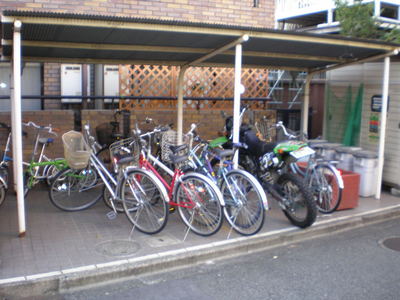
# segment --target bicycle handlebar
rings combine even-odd
[[[294,139],[298,137],[294,135],[289,133],[288,132],[285,126],[284,126],[282,121],[280,121],[274,126],[277,128],[282,128],[283,131],[285,136],[286,136],[290,139]]]
[[[53,129],[50,124],[47,126],[41,126],[36,124],[32,121],[27,122],[29,123],[21,123],[25,126],[28,127],[32,127],[40,130],[44,130],[51,134],[58,136],[58,134],[57,133],[53,131]]]

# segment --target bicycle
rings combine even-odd
[[[24,126],[34,128],[36,132],[34,146],[29,163],[23,162],[26,167],[24,174],[24,192],[27,196],[28,191],[34,187],[38,183],[42,181],[46,181],[48,185],[57,172],[66,168],[67,164],[66,160],[61,158],[51,159],[45,155],[45,151],[46,147],[54,142],[54,139],[52,138],[41,137],[41,133],[44,132],[57,136],[57,133],[53,131],[51,125],[46,126],[42,126],[38,125],[31,121],[27,123],[23,123]],[[38,159],[36,161],[36,157],[39,153]],[[38,152],[39,145],[41,150]]]
[[[60,173],[54,180],[50,190],[50,197],[52,202],[58,207],[67,211],[76,211],[91,207],[99,200],[106,190],[111,196],[110,203],[113,209],[106,215],[111,219],[116,217],[117,212],[115,202],[122,203],[126,215],[135,228],[144,233],[153,234],[160,232],[166,225],[168,218],[168,197],[165,189],[153,174],[145,170],[132,166],[125,166],[135,161],[135,156],[126,154],[127,147],[134,149],[134,142],[133,138],[122,140],[112,144],[110,148],[112,160],[114,164],[116,172],[111,174],[105,165],[94,153],[93,149],[95,139],[90,133],[90,129],[89,125],[84,125],[84,140],[89,146],[90,150],[88,165],[91,168],[89,172],[82,173],[82,170],[70,168]],[[145,216],[141,219],[130,216],[135,212],[139,216],[143,211]],[[104,184],[106,189],[101,186]]]
[[[176,207],[182,220],[188,228],[185,238],[190,230],[196,234],[203,236],[209,236],[216,233],[222,225],[222,207],[225,206],[224,200],[222,195],[215,183],[205,175],[191,171],[189,167],[188,172],[185,171],[185,163],[188,159],[187,155],[177,154],[182,151],[187,151],[187,145],[176,145],[168,144],[165,138],[161,138],[161,149],[168,149],[168,162],[175,166],[174,169],[169,168],[166,163],[153,155],[151,149],[151,140],[152,136],[163,131],[163,128],[157,128],[144,134],[140,134],[138,127],[135,132],[139,146],[140,151],[139,164],[140,167],[153,173],[165,187],[168,193],[169,201],[169,206]],[[160,168],[172,178],[169,182],[156,170],[156,167]],[[166,154],[162,151],[162,156]]]
[[[195,135],[195,141],[199,143],[190,150],[190,159],[194,163],[196,170],[201,171],[214,181],[219,186],[225,200],[224,215],[228,222],[235,231],[243,235],[254,235],[261,229],[264,223],[265,215],[265,211],[269,208],[266,195],[262,187],[254,176],[244,170],[238,169],[234,169],[234,163],[230,158],[234,156],[235,152],[240,148],[246,146],[241,144],[235,144],[233,150],[227,150],[216,148],[212,148],[208,142],[201,139],[194,131],[193,125],[190,134]]]
[[[302,168],[301,163],[294,163],[290,164],[290,168],[293,173],[300,175],[312,191],[318,209],[321,213],[328,214],[334,212],[339,207],[344,186],[343,180],[339,171],[334,165],[335,161],[329,161],[319,158],[315,153],[310,156],[305,165]],[[280,120],[275,127],[283,130],[284,135],[290,139],[296,139],[299,137],[288,132],[286,128]]]

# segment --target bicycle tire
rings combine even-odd
[[[202,236],[209,236],[216,233],[221,228],[223,219],[222,210],[223,197],[217,186],[210,179],[203,175],[198,173],[191,172],[182,176],[174,189],[173,198],[178,207],[179,214],[184,223],[195,233]],[[196,197],[191,197],[193,195]]]
[[[155,234],[160,232],[165,227],[168,220],[168,196],[164,186],[160,182],[155,175],[146,170],[137,168],[130,168],[126,172],[119,186],[119,194],[122,200],[122,204],[126,215],[130,222],[141,232],[148,234]]]
[[[278,184],[281,188],[281,192],[286,199],[285,207],[283,211],[286,216],[292,224],[301,228],[305,228],[312,225],[316,219],[317,213],[317,208],[312,194],[310,190],[304,181],[295,174],[287,173],[283,173],[278,179]]]
[[[42,176],[46,178],[45,180],[47,185],[50,186],[54,178],[63,168],[59,169],[56,165],[50,164],[48,165],[46,165],[43,169]],[[64,158],[56,158],[50,161],[55,161],[64,160]]]
[[[7,192],[5,184],[0,180],[0,206],[4,203],[6,196],[6,190]]]
[[[236,232],[246,236],[253,235],[260,231],[264,223],[265,216],[264,201],[266,201],[266,196],[263,189],[259,183],[252,175],[245,171],[241,170],[231,170],[226,175],[226,180],[223,181],[221,185],[221,192],[225,200],[224,213],[228,222]]]
[[[327,214],[334,212],[340,205],[342,192],[343,187],[340,187],[339,181],[340,179],[336,176],[340,176],[336,168],[328,164],[318,164],[312,171],[309,178],[308,183],[311,189],[315,199],[318,210],[322,213]]]
[[[111,201],[113,201],[115,209],[118,213],[120,213],[124,212],[123,204],[121,199],[112,199],[112,196],[107,187],[104,184],[102,195],[103,200],[106,206],[110,208],[111,209],[113,209],[113,204],[112,206]]]
[[[102,195],[102,184],[99,183],[98,173],[89,166],[88,168],[81,170],[75,170],[70,168],[60,171],[54,178],[49,190],[49,196],[52,203],[54,205],[58,208],[64,211],[78,211],[86,209],[98,202]]]

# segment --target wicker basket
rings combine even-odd
[[[91,152],[89,147],[85,141],[83,137],[82,133],[75,131],[70,131],[63,134],[62,139],[64,147],[64,155],[68,165],[70,168],[80,170],[78,169],[83,169],[87,167],[90,157]]]
[[[163,134],[161,140],[161,160],[167,163],[171,163],[170,155],[173,154],[173,153],[170,148],[171,145],[177,146],[178,144],[178,135],[176,131],[172,130],[169,130],[164,133]],[[189,139],[187,136],[183,135],[182,140],[182,144],[184,144],[188,145],[189,143]],[[188,153],[188,149],[184,150],[179,152],[180,153],[175,153],[175,155],[184,155]]]
[[[133,137],[131,137],[126,139],[120,140],[111,144],[109,148],[110,152],[110,157],[113,164],[114,170],[118,170],[117,162],[122,158],[129,156],[133,156],[134,160],[130,162],[129,161],[129,165],[138,165],[139,163],[139,158],[140,152],[139,145],[137,141],[137,138]]]

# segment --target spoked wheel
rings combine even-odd
[[[247,172],[242,170],[232,170],[226,176],[226,181],[222,181],[221,191],[225,201],[224,213],[227,220],[234,230],[243,235],[252,235],[257,233],[263,226],[265,216],[263,202],[263,197],[266,199],[265,193],[261,186],[255,178]]]
[[[212,235],[218,231],[222,224],[222,209],[221,205],[222,201],[222,195],[217,186],[209,179],[202,174],[192,173],[188,173],[182,177],[175,190],[174,197],[174,201],[178,206],[178,210],[181,217],[185,224],[195,233],[199,235],[206,236]]]
[[[339,178],[340,174],[332,166],[320,164],[315,167],[312,172],[309,181],[309,187],[311,188],[318,210],[322,213],[328,214],[334,212],[338,207],[340,205],[342,190],[339,183]]]
[[[61,170],[66,168],[66,164],[65,162],[65,166],[61,165],[58,166],[54,164],[48,165],[46,165],[43,169],[42,176],[46,178],[46,182],[48,186],[50,186],[53,179]],[[65,159],[63,158],[55,158],[54,161],[60,161],[58,162],[65,161]]]
[[[74,170],[69,168],[61,171],[54,178],[49,190],[50,199],[53,204],[60,209],[66,211],[77,211],[86,209],[92,206],[101,198],[103,185],[100,181],[96,171],[89,166],[88,168],[81,170]]]
[[[113,208],[112,202],[114,204],[115,208],[118,213],[124,212],[123,203],[122,204],[122,199],[112,199],[112,196],[107,187],[104,184],[102,196],[103,194],[103,200],[107,207],[108,206],[110,209],[114,209]]]
[[[317,208],[311,192],[302,180],[295,175],[290,173],[284,173],[279,177],[278,182],[282,189],[281,191],[285,199],[284,204],[286,208],[284,209],[284,213],[293,225],[303,228],[310,226],[314,223],[317,213]]]
[[[155,234],[161,231],[166,225],[168,218],[168,196],[164,187],[158,179],[151,173],[142,169],[130,169],[127,173],[120,185],[120,194],[122,201],[123,208],[130,222],[141,232],[149,234]]]

